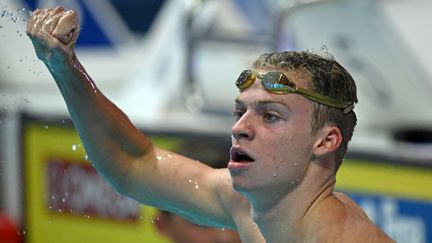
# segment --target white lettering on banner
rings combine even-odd
[[[62,160],[56,160],[48,163],[48,199],[49,207],[52,211],[61,212],[67,212],[79,215],[88,216],[92,216],[123,221],[136,221],[139,217],[139,204],[133,200],[121,195],[114,191],[110,185],[99,175],[93,167],[87,164],[67,162]]]
[[[398,242],[422,243],[426,243],[426,226],[424,220],[420,217],[403,215],[399,214],[398,204],[396,200],[390,198],[386,198],[380,201],[374,201],[371,199],[366,199],[360,202],[361,207],[363,208],[370,219],[374,222],[382,227],[385,232]]]

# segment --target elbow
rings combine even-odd
[[[153,153],[147,153],[141,157],[136,157],[125,159],[115,168],[111,169],[109,175],[104,176],[109,182],[114,189],[114,190],[123,195],[146,204],[148,204],[146,198],[150,195],[154,195],[155,193],[151,185],[152,183],[148,182],[148,180],[151,180],[151,167],[154,167],[153,161],[151,158]]]

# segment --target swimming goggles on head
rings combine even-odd
[[[296,93],[305,97],[313,101],[332,107],[342,109],[344,110],[343,113],[347,113],[353,110],[354,106],[353,102],[346,102],[342,101],[317,93],[317,92],[299,87],[294,83],[287,78],[282,72],[276,71],[271,71],[261,75],[255,71],[249,70],[242,71],[235,84],[240,91],[241,92],[248,88],[254,83],[257,78],[260,79],[263,86],[266,90],[276,94],[281,94]]]

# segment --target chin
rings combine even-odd
[[[239,175],[235,175],[231,174],[231,178],[233,187],[236,191],[241,192],[245,192],[249,191],[248,188],[248,180],[243,177],[244,176]]]
[[[232,185],[234,190],[246,196],[262,191],[264,185],[262,184],[263,180],[257,178],[262,178],[253,174],[249,173],[245,171],[240,172],[236,171],[230,171]],[[257,182],[261,182],[258,185]]]
[[[232,176],[232,184],[235,191],[239,192],[243,195],[249,198],[252,192],[257,190],[257,185],[253,184],[251,184],[251,180],[246,179],[245,177],[240,176],[236,175],[238,176]]]

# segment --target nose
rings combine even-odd
[[[249,117],[248,113],[246,113],[241,116],[239,120],[236,121],[232,128],[232,138],[237,141],[241,140],[242,139],[251,140],[254,138],[255,134],[253,127],[253,122],[251,117]]]

